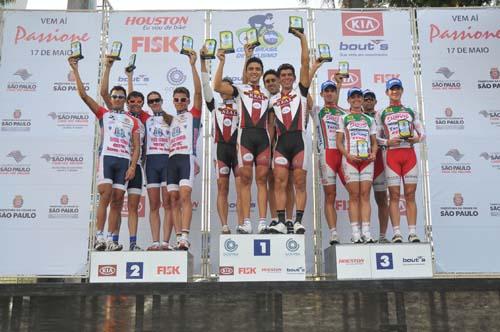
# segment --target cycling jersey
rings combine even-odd
[[[420,141],[424,139],[425,135],[423,126],[419,120],[418,114],[409,108],[400,105],[398,106],[391,106],[376,114],[377,119],[376,120],[379,127],[377,137],[381,145],[387,145],[387,140],[390,139],[401,138],[401,132],[402,128],[409,127],[402,130],[409,131],[414,136],[419,137]],[[399,145],[387,147],[388,149],[405,148],[410,148],[414,145],[403,139]]]
[[[336,142],[336,133],[340,122],[343,116],[348,113],[338,107],[334,107],[330,108],[326,106],[320,109],[317,107],[313,107],[312,115],[315,125],[317,129],[318,137],[318,148],[320,151],[326,149],[337,149]]]
[[[99,124],[101,129],[101,138],[100,155],[107,156],[111,156],[131,160],[131,154],[132,138],[133,134],[139,130],[139,122],[133,117],[122,111],[120,112],[112,112],[100,106],[96,115],[99,120]]]
[[[214,117],[213,135],[215,144],[216,143],[222,142],[236,144],[239,118],[238,113],[238,107],[237,100],[226,100],[216,105],[214,99],[207,103],[207,108],[213,113]]]
[[[339,124],[339,129],[336,131],[344,133],[345,146],[348,154],[360,156],[371,152],[371,135],[376,135],[376,128],[374,120],[367,115],[360,113],[350,113],[343,116]]]
[[[288,132],[299,131],[305,131],[306,127],[307,109],[307,100],[308,88],[305,87],[300,83],[287,94],[279,93],[271,97],[269,104],[273,108],[276,119],[275,125],[277,130],[277,135],[278,137]]]
[[[239,85],[233,85],[233,96],[239,96],[238,101],[238,110],[240,111],[239,124],[239,128],[259,128],[268,129],[268,113],[270,93],[264,88],[260,88],[258,85],[243,84]]]
[[[142,109],[139,113],[127,112],[130,116],[134,117],[138,120],[140,139],[140,148],[139,157],[137,163],[137,165],[142,165],[142,159],[143,155],[142,155],[145,136],[145,124],[147,120],[150,116],[145,112]]]
[[[171,137],[170,140],[170,157],[180,154],[183,155],[196,155],[196,143],[199,135],[199,131],[201,124],[201,111],[194,107],[189,111],[183,111],[174,116],[170,128]]]
[[[146,128],[146,155],[153,155],[157,154],[164,155],[168,155],[170,151],[170,125],[165,122],[161,111],[148,118],[145,124]]]

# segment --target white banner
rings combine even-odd
[[[500,136],[500,64],[497,57],[500,53],[499,32],[500,8],[468,9],[457,9],[421,10],[417,11],[422,65],[422,79],[428,136],[428,155],[430,171],[431,208],[437,272],[500,272],[500,262],[495,254],[498,250],[497,238],[500,231],[500,200],[497,187],[500,182],[500,150],[498,143]],[[463,241],[467,245],[457,246],[457,241]]]
[[[403,104],[416,111],[416,93],[412,59],[411,25],[409,12],[405,10],[377,11],[346,11],[314,10],[314,20],[316,28],[316,43],[328,43],[332,52],[333,61],[322,66],[317,75],[317,87],[318,95],[317,102],[320,106],[324,103],[319,95],[321,83],[329,79],[333,80],[333,75],[338,71],[338,61],[348,61],[350,77],[345,80],[339,99],[339,106],[348,109],[347,96],[348,89],[355,86],[360,88],[374,91],[377,97],[376,110],[381,110],[388,106],[389,101],[385,94],[385,84],[389,79],[396,77],[402,80],[404,87]],[[337,230],[342,243],[350,242],[351,230],[348,217],[348,193],[338,179],[336,202],[335,206],[338,215]],[[417,188],[417,207],[418,211],[417,228],[420,238],[424,239],[424,210],[421,180]],[[379,232],[378,211],[374,198],[371,202],[372,209],[371,224],[372,234],[377,237]],[[329,232],[323,210],[324,200],[321,187],[321,217],[323,221],[323,247],[328,246],[328,240]],[[406,205],[401,187],[401,197],[400,204],[402,233],[406,235]],[[392,228],[389,224],[386,236],[389,240],[392,236]]]
[[[219,31],[233,31],[235,54],[226,54],[226,62],[224,68],[224,75],[232,78],[235,83],[240,84],[244,61],[244,47],[247,29],[254,27],[258,30],[260,46],[255,49],[254,55],[262,59],[264,66],[264,72],[270,69],[277,69],[282,63],[291,63],[295,68],[297,75],[300,69],[300,40],[288,32],[289,22],[289,16],[301,16],[304,22],[305,34],[308,35],[307,16],[307,11],[301,10],[263,10],[259,11],[213,11],[211,19],[211,38],[216,39],[220,44]],[[211,198],[210,222],[211,234],[210,251],[212,259],[212,271],[217,271],[219,252],[219,243],[218,239],[221,228],[216,206],[217,189],[216,174],[212,164]],[[312,172],[308,172],[307,183],[307,193],[308,197],[303,222],[306,229],[305,238],[305,248],[308,273],[312,273],[314,261],[313,242],[313,204],[312,189],[313,183]],[[229,201],[230,205],[228,222],[234,234],[237,225],[236,202],[236,196],[234,188],[234,179],[231,174]],[[257,191],[254,183],[252,187],[251,220],[255,233],[258,225]],[[306,144],[311,148],[311,127],[309,125]],[[212,64],[212,72],[215,72],[219,61],[215,60]],[[268,224],[271,218],[271,212],[268,207]],[[308,157],[309,162],[306,168],[310,170],[311,165]],[[216,149],[212,149],[212,160]]]
[[[100,13],[8,11],[4,13],[2,60],[0,71],[0,138],[3,142],[0,151],[0,229],[5,238],[0,247],[2,251],[10,253],[0,258],[0,275],[85,275],[86,271],[92,175],[94,116],[77,95],[73,77],[67,62],[71,41],[80,40],[85,58],[79,65],[87,92],[91,96],[96,96],[101,20]]]
[[[127,65],[130,54],[136,53],[136,68],[134,72],[134,90],[142,92],[145,96],[151,91],[159,91],[163,98],[163,107],[166,112],[175,114],[172,97],[174,89],[181,86],[187,87],[193,95],[193,84],[191,68],[187,56],[180,54],[182,35],[193,37],[195,50],[200,49],[204,41],[205,28],[204,23],[205,11],[175,12],[135,12],[114,12],[110,13],[109,42],[118,41],[123,43],[121,56],[122,62],[115,62],[111,72],[110,85],[121,85],[127,88],[127,81],[124,69]],[[193,212],[190,236],[191,242],[191,252],[194,258],[194,274],[200,274],[201,243],[201,211],[202,187],[202,172],[195,177],[192,196],[193,206]],[[143,191],[145,205],[140,214],[138,233],[138,244],[144,249],[151,245],[152,241],[149,223],[149,206],[145,187]],[[128,247],[128,232],[126,220],[126,214],[122,214],[122,225],[120,235],[125,248]],[[202,166],[203,146],[203,137],[201,133],[197,143],[198,164]],[[175,245],[175,231],[169,241]],[[196,64],[200,74],[199,59]],[[161,219],[165,220],[161,211]]]

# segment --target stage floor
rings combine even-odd
[[[337,281],[265,283],[225,283],[205,282],[182,284],[74,284],[52,283],[26,284],[0,284],[0,331],[100,331],[111,332],[134,331],[245,331],[336,331],[500,331],[500,279],[435,279],[430,280],[378,281]]]

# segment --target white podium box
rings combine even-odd
[[[433,278],[433,266],[431,252],[431,247],[429,243],[402,243],[400,244],[342,244],[328,247],[324,252],[325,260],[325,272],[330,275],[336,275],[338,280],[366,279],[378,279]]]
[[[90,271],[90,283],[125,283],[164,282],[186,282],[192,280],[193,266],[193,257],[188,251],[136,251],[104,252],[95,251],[91,252]]]
[[[305,254],[304,235],[284,235],[266,234],[264,235],[255,234],[251,235],[220,235],[219,281],[229,282],[244,281],[304,281],[306,277]]]

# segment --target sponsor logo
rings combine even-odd
[[[490,212],[490,216],[495,217],[500,217],[500,203],[490,203],[489,206]]]
[[[126,279],[143,279],[143,262],[127,262],[126,265]]]
[[[289,238],[286,242],[286,245],[285,245],[287,252],[284,254],[287,256],[299,256],[302,254],[299,252],[300,247],[299,243],[294,239],[293,238]]]
[[[390,270],[394,269],[393,261],[393,257],[392,253],[376,253],[376,264],[377,270]]]
[[[446,107],[444,110],[444,116],[435,118],[435,124],[436,130],[463,130],[465,127],[465,119],[461,116],[454,116],[454,110],[450,107]]]
[[[500,127],[500,109],[496,110],[480,110],[478,114],[482,116],[482,119],[487,119],[490,123],[493,126]]]
[[[6,155],[7,160],[11,160],[14,162],[7,162],[0,165],[0,175],[6,175],[13,176],[11,175],[23,176],[30,175],[31,171],[31,164],[27,163],[21,163],[27,156],[23,154],[20,150],[13,150]]]
[[[171,52],[178,53],[179,49],[177,45],[179,38],[178,36],[131,36],[131,45],[132,53],[166,53]]]
[[[238,274],[249,275],[255,275],[256,273],[256,267],[239,267],[238,270]]]
[[[270,256],[271,254],[271,250],[270,239],[255,239],[254,242],[254,256]]]
[[[439,67],[435,72],[439,77],[443,77],[443,79],[432,80],[432,90],[441,90],[452,91],[461,90],[461,80],[451,79],[455,72],[450,69],[451,68],[445,67]]]
[[[7,92],[33,92],[37,90],[37,82],[30,80],[33,75],[27,68],[21,68],[13,73],[15,80],[9,81],[7,85]]]
[[[227,118],[223,120],[223,122],[224,126],[225,126],[227,127],[232,125],[232,120]]]
[[[180,275],[180,266],[157,266],[157,267],[156,271],[157,275]]]
[[[133,79],[134,86],[147,86],[150,81],[150,77],[145,74],[138,74],[134,73]],[[127,84],[128,80],[129,79],[125,76],[119,76],[118,79],[117,85]]]
[[[33,220],[37,217],[37,213],[36,209],[28,208],[23,208],[24,204],[24,199],[22,195],[15,195],[12,200],[12,208],[0,209],[0,219],[19,219],[23,221],[28,221]],[[2,204],[2,206],[7,206],[7,204]]]
[[[261,272],[266,273],[282,273],[282,268],[276,267],[262,267],[261,270]]]
[[[500,152],[482,152],[480,155],[481,158],[486,161],[490,163],[491,167],[495,169],[500,170]]]
[[[305,274],[306,271],[304,267],[300,266],[301,267],[293,268],[286,268],[286,273],[289,274]]]
[[[52,87],[53,91],[60,92],[72,92],[77,91],[76,82],[74,75],[72,71],[71,71],[65,76],[66,81],[62,81],[54,82]],[[84,82],[83,85],[85,91],[89,91],[90,87],[88,82]]]
[[[383,23],[383,14],[380,12],[341,12],[342,24],[342,36],[384,36]]]
[[[230,168],[226,166],[222,167],[221,167],[219,171],[220,174],[226,175],[230,173]]]
[[[80,129],[88,127],[90,117],[88,113],[82,112],[78,113],[66,112],[51,112],[46,115],[49,117],[55,122],[56,126],[63,129],[68,130]]]
[[[11,117],[6,117],[1,120],[1,124],[0,131],[4,132],[29,132],[31,129],[32,120],[29,118],[22,118],[22,111],[19,109],[15,109]]]
[[[220,266],[219,269],[219,275],[234,275],[234,267],[232,266]]]
[[[365,263],[365,259],[363,258],[340,258],[337,260],[337,264],[342,265],[364,265]]]
[[[51,204],[48,208],[48,219],[75,219],[79,218],[79,205],[75,205],[73,204],[69,205],[69,197],[67,194],[63,194],[59,200],[59,204]]]
[[[359,87],[361,89],[362,85],[361,73],[359,69],[349,69],[349,77],[343,79],[343,88]],[[334,75],[339,71],[336,69],[329,69],[328,72],[328,77],[330,80],[334,80]]]
[[[178,86],[184,83],[185,82],[187,77],[182,70],[176,67],[172,67],[174,68],[169,69],[166,76],[168,83],[174,86]]]
[[[460,162],[464,156],[458,149],[454,148],[448,151],[445,155],[448,160],[452,160],[451,162],[447,161],[448,162],[441,163],[441,174],[469,174],[472,172],[472,168],[471,163],[467,162]]]
[[[236,252],[238,248],[238,244],[233,240],[230,238],[228,239],[226,239],[224,243],[224,250],[223,255],[226,256],[238,256],[238,253]]]
[[[117,265],[98,265],[98,277],[116,277],[117,273]]]
[[[417,256],[415,257],[403,257],[402,260],[402,264],[405,265],[425,265],[426,263],[426,258],[422,256]]]
[[[42,154],[40,158],[45,160],[50,166],[53,171],[60,173],[71,173],[78,172],[82,171],[84,164],[84,159],[83,154],[69,154],[58,153],[54,154]]]
[[[477,88],[481,90],[483,90],[500,89],[500,73],[498,67],[494,67],[490,69],[489,74],[489,79],[483,80],[478,80],[477,83]]]
[[[464,205],[465,201],[463,195],[460,193],[455,193],[452,198],[453,206],[445,206],[440,207],[440,217],[475,217],[479,216],[479,212],[477,206],[468,205]]]
[[[274,159],[275,163],[281,165],[287,165],[288,161],[285,157],[280,156],[275,158]]]
[[[379,39],[375,39],[367,42],[357,43],[349,43],[341,41],[338,48],[340,56],[387,56],[389,51],[389,44],[384,40]]]
[[[138,217],[140,218],[144,218],[145,216],[146,205],[145,202],[145,196],[140,195],[142,196],[141,197],[139,201],[138,212]],[[123,207],[122,206],[121,216],[124,217],[128,217],[128,196],[127,194],[124,198]],[[194,200],[193,203],[194,205]]]
[[[400,74],[398,73],[375,73],[373,76],[373,83],[384,84],[388,81],[393,78],[400,78]]]
[[[243,160],[248,161],[252,161],[253,159],[253,155],[251,153],[247,153],[243,156]]]
[[[183,26],[187,25],[189,20],[189,16],[128,16],[125,20],[125,25],[151,26]]]

